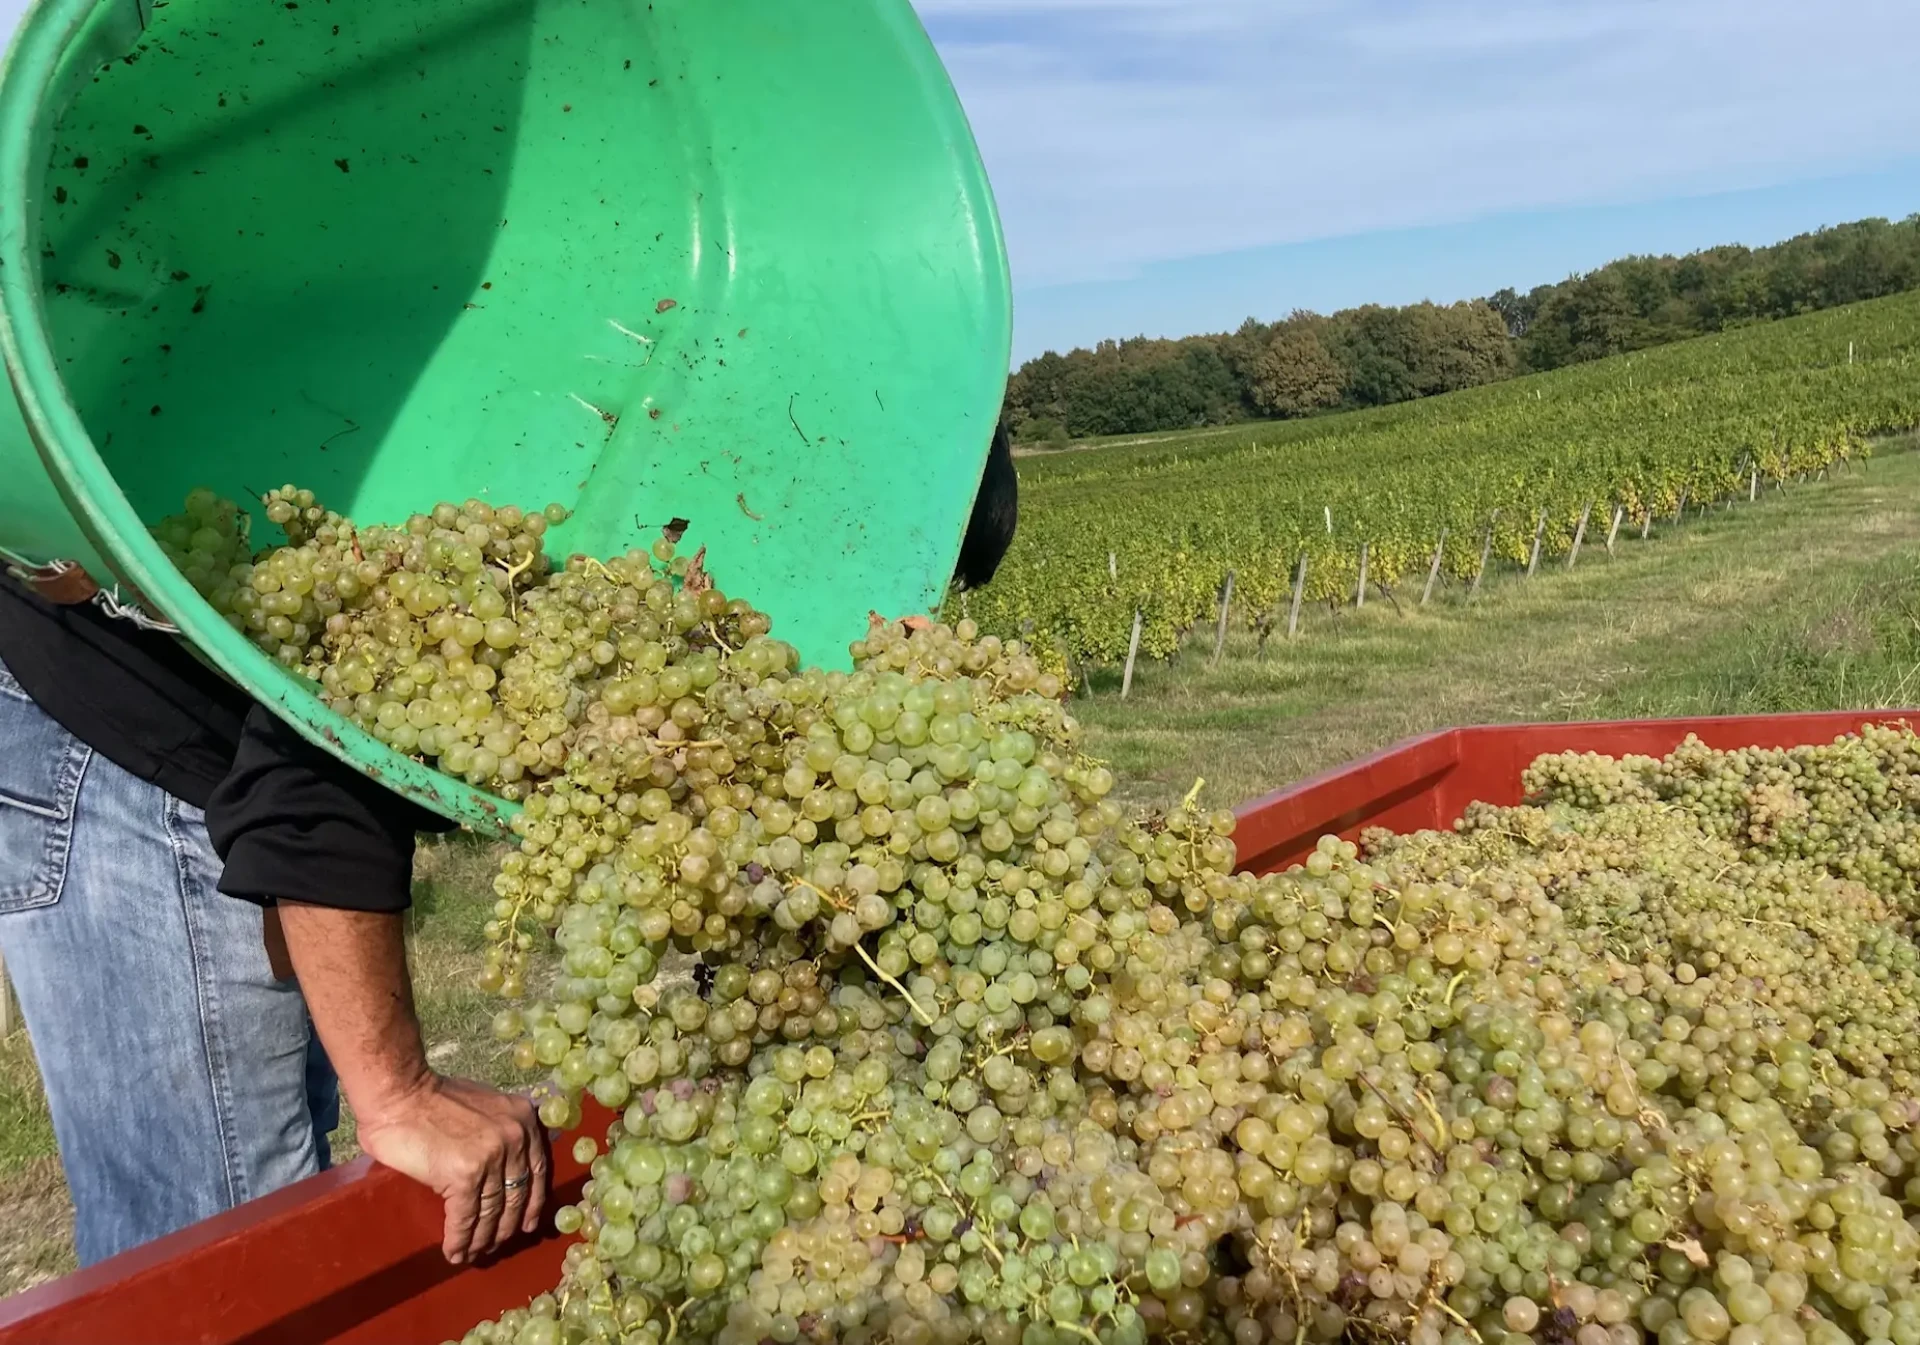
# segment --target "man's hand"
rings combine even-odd
[[[491,1250],[519,1232],[535,1230],[545,1205],[549,1165],[543,1130],[531,1102],[468,1081],[437,1076],[427,1066],[411,995],[401,916],[281,902],[278,909],[291,962],[320,1037],[358,1119],[360,1144],[375,1160],[431,1187],[445,1202],[445,1257],[456,1265]]]
[[[895,624],[899,625],[910,632],[931,628],[933,623],[930,617],[923,615],[911,615],[899,618],[892,622],[880,616],[878,612],[870,610],[869,614],[870,628]]]
[[[531,1102],[466,1080],[429,1075],[420,1087],[391,1101],[380,1113],[360,1116],[359,1143],[377,1161],[432,1188],[445,1205],[443,1252],[449,1262],[460,1264],[501,1246],[517,1233],[536,1231],[546,1202],[549,1166],[544,1133]]]

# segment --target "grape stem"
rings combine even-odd
[[[663,1341],[663,1345],[671,1345],[677,1335],[679,1323],[679,1315],[690,1303],[692,1299],[686,1299],[681,1304],[667,1308],[668,1320],[668,1331]]]
[[[924,1026],[932,1027],[937,1020],[928,1014],[899,980],[882,969],[862,945],[856,942],[852,945],[857,954],[875,974],[898,991]]]
[[[1444,1143],[1449,1134],[1449,1128],[1431,1097],[1423,1090],[1416,1090],[1415,1096],[1425,1107],[1436,1128],[1438,1139]],[[1430,1151],[1435,1146],[1429,1145]],[[1436,1160],[1438,1155],[1436,1150]]]
[[[1439,1157],[1433,1142],[1428,1141],[1409,1115],[1372,1080],[1363,1071],[1355,1076],[1379,1098],[1382,1102],[1419,1142],[1427,1152],[1437,1171],[1439,1166]],[[1441,1127],[1441,1138],[1445,1138],[1445,1128]]]
[[[994,1229],[991,1220],[969,1202],[963,1203],[962,1199],[936,1170],[929,1167],[923,1170],[957,1208],[969,1209],[969,1217],[975,1217],[977,1226],[982,1230],[981,1242],[983,1248],[992,1258],[997,1267],[1004,1268],[1004,1258],[997,1246],[993,1236]]]
[[[507,578],[508,594],[511,610],[517,615],[517,593],[514,587],[514,582],[533,565],[535,556],[531,553],[517,565],[503,563],[501,567]]]
[[[1203,778],[1197,778],[1193,786],[1182,801],[1182,808],[1190,810],[1194,808],[1206,782]]]
[[[804,878],[795,878],[788,889],[801,888],[811,891],[828,905],[839,911],[848,911],[852,909],[851,904],[833,893],[828,892]]]
[[[678,740],[670,741],[651,736],[643,740],[655,750],[654,755],[659,756],[682,750],[703,750],[726,746],[724,739]]]
[[[1469,1321],[1465,1318],[1446,1301],[1444,1297],[1435,1296],[1434,1305],[1443,1313],[1464,1329],[1471,1338],[1478,1345],[1482,1342],[1482,1337]]]

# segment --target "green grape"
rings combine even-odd
[[[1879,727],[1814,748],[1714,752],[1691,740],[1663,759],[1545,756],[1526,771],[1522,807],[1470,806],[1454,830],[1321,841],[1296,869],[1260,878],[1235,873],[1232,815],[1190,804],[1146,820],[1125,812],[1036,651],[961,624],[872,629],[844,674],[804,668],[760,612],[723,592],[671,542],[598,561],[548,559],[543,542],[565,513],[445,503],[394,528],[359,528],[290,487],[263,502],[289,544],[247,557],[244,514],[200,491],[155,533],[214,603],[341,713],[450,773],[523,803],[494,877],[482,987],[515,1000],[491,1025],[522,1067],[546,1071],[543,1123],[577,1126],[589,1095],[615,1119],[573,1144],[593,1183],[554,1223],[574,1237],[556,1293],[482,1328],[509,1341],[963,1341],[1191,1339],[1620,1345],[1643,1330],[1668,1344],[1811,1345],[1848,1338],[1920,1345],[1920,958],[1911,939],[1920,866],[1920,739]]]

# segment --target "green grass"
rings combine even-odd
[[[1309,611],[1299,640],[1274,639],[1262,655],[1249,636],[1234,635],[1219,665],[1208,665],[1209,640],[1197,640],[1171,663],[1141,666],[1131,700],[1119,701],[1117,669],[1097,673],[1093,697],[1075,702],[1093,752],[1117,765],[1130,801],[1169,804],[1204,776],[1210,800],[1235,803],[1425,730],[1455,723],[1905,706],[1920,702],[1920,454],[1885,447],[1869,469],[1656,529],[1652,542],[1622,538],[1612,559],[1596,542],[1571,574],[1556,565],[1529,581],[1511,573],[1493,577],[1470,608],[1459,591],[1442,592],[1423,610],[1403,593],[1399,612],[1377,599],[1360,612]],[[480,930],[490,906],[491,845],[459,837],[420,846],[410,951],[428,1051],[437,1068],[505,1084],[516,1082],[507,1053],[487,1031],[495,1005],[470,985],[484,954]],[[0,1295],[70,1266],[66,1210],[47,1116],[24,1033],[0,1043],[0,1237]],[[350,1116],[334,1142],[340,1158],[356,1153]]]
[[[54,1152],[54,1141],[51,1121],[27,1035],[18,1029],[18,1016],[14,1033],[0,1042],[0,1178]]]
[[[421,845],[416,865],[410,958],[423,1032],[431,1062],[443,1070],[504,1085],[520,1081],[510,1062],[511,1046],[493,1040],[488,1026],[501,1004],[472,984],[487,951],[481,928],[491,916],[495,897],[490,883],[502,846],[472,837],[457,836]]]

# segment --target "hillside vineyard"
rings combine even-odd
[[[1863,459],[1872,437],[1920,425],[1920,295],[1912,293],[1379,410],[1029,458],[1021,464],[1022,514],[1019,535],[993,584],[964,598],[965,614],[1003,637],[1028,632],[1084,661],[1108,662],[1126,655],[1134,613],[1142,615],[1142,653],[1169,656],[1185,631],[1216,616],[1226,574],[1233,572],[1232,619],[1260,629],[1284,621],[1297,565],[1306,560],[1305,601],[1352,600],[1364,542],[1370,584],[1420,588],[1438,546],[1444,577],[1470,583],[1483,562],[1529,563],[1538,534],[1543,558],[1565,557],[1585,516],[1588,547],[1605,540],[1619,510],[1622,537],[1702,504],[1738,497]]]

